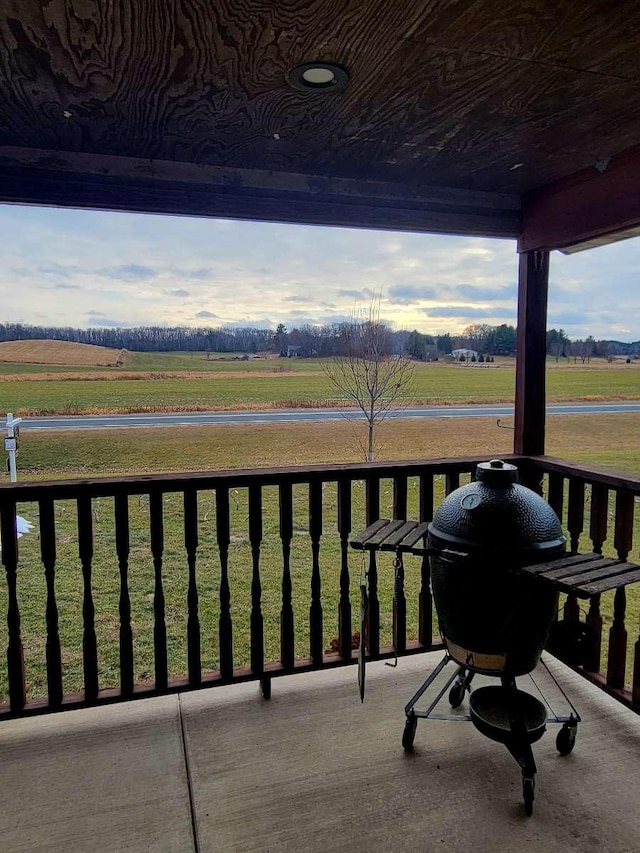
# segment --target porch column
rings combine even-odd
[[[520,253],[519,260],[518,310],[516,366],[514,452],[526,455],[544,454],[545,446],[545,414],[546,394],[545,390],[547,306],[549,267],[549,252],[536,250]]]

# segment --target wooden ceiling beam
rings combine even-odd
[[[0,202],[231,218],[514,238],[518,236],[520,224],[520,199],[517,195],[436,187],[213,166],[170,161],[146,160],[115,156],[0,147]]]
[[[559,249],[569,253],[637,235],[640,224],[640,146],[635,146],[624,151],[607,161],[603,161],[523,197],[522,230],[519,240],[519,252]]]

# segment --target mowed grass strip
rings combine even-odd
[[[301,424],[23,433],[18,461],[20,480],[44,480],[126,474],[362,461],[355,440],[362,437],[362,424],[340,421],[315,424]],[[379,429],[378,459],[408,459],[474,455],[489,458],[511,451],[512,431],[498,428],[493,418],[389,421]],[[640,474],[640,415],[557,417],[548,418],[548,453]],[[94,544],[93,579],[101,686],[118,686],[119,576],[115,545],[113,500],[94,500]],[[75,505],[71,502],[56,503],[57,556],[56,587],[64,665],[64,688],[70,692],[82,689],[82,576],[78,553]],[[21,539],[18,585],[29,696],[46,696],[45,642],[46,585],[39,550],[37,505],[22,505],[19,512],[36,524],[34,531]],[[130,499],[130,580],[137,680],[153,680],[153,565],[150,549],[148,497]],[[170,670],[175,676],[186,673],[187,572],[181,494],[164,496],[165,545],[163,566]],[[215,495],[201,491],[198,498],[199,523],[198,576],[204,669],[218,667],[219,565],[215,527]],[[246,489],[231,492],[231,549],[230,568],[235,662],[238,667],[249,662],[251,560]],[[278,527],[278,494],[275,488],[265,488],[261,569],[267,660],[278,660],[282,556]],[[292,567],[297,655],[308,655],[311,552],[308,525],[308,489],[295,487]],[[325,648],[337,635],[340,561],[336,486],[328,485],[323,492],[324,528],[321,544],[322,593]],[[390,641],[393,575],[391,558],[380,558],[380,590],[383,641]],[[406,576],[410,637],[416,633],[420,560],[406,559]],[[637,630],[640,598],[635,588],[628,589],[627,627],[631,639]],[[363,483],[353,486],[353,531],[365,526]],[[350,553],[354,631],[357,625],[360,554]],[[605,655],[612,614],[612,595],[603,597]],[[385,480],[381,496],[382,514],[392,512],[392,486]],[[409,516],[417,518],[418,482],[409,482]],[[0,620],[0,647],[6,647],[6,619]],[[6,698],[6,672],[0,671],[0,694]],[[612,539],[615,501],[610,500],[609,528]],[[0,611],[6,612],[6,587],[0,588]],[[440,477],[435,484],[440,498],[445,488]],[[631,673],[632,639],[629,644],[628,679]],[[636,518],[636,542],[640,540],[640,517]],[[590,548],[586,535],[580,547]]]
[[[220,362],[209,374],[196,371],[168,375],[162,372],[143,374],[142,378],[121,378],[132,374],[115,372],[107,378],[60,379],[54,374],[42,380],[33,376],[26,382],[19,375],[5,374],[0,377],[0,392],[3,410],[26,416],[56,414],[127,413],[157,411],[192,411],[342,405],[342,396],[327,378],[318,359],[258,360],[235,363]],[[514,399],[515,375],[514,363],[510,361],[493,368],[469,365],[415,364],[414,392],[399,402],[411,404],[452,405],[508,402]],[[547,395],[550,402],[571,401],[640,400],[640,365],[615,364],[587,366],[578,365],[550,366],[547,378]]]

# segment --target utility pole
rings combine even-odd
[[[17,472],[16,459],[18,447],[19,431],[19,425],[23,419],[19,418],[14,418],[12,413],[7,413],[6,420],[6,428],[7,436],[4,440],[4,444],[8,457],[10,480],[13,483],[17,482]]]

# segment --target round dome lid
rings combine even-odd
[[[549,504],[539,495],[518,483],[517,467],[498,459],[477,465],[476,480],[451,492],[436,511],[428,529],[429,543],[432,547],[456,550],[488,550],[496,552],[516,552],[520,553],[546,551],[550,558],[554,552],[563,552],[566,542],[559,519]]]

